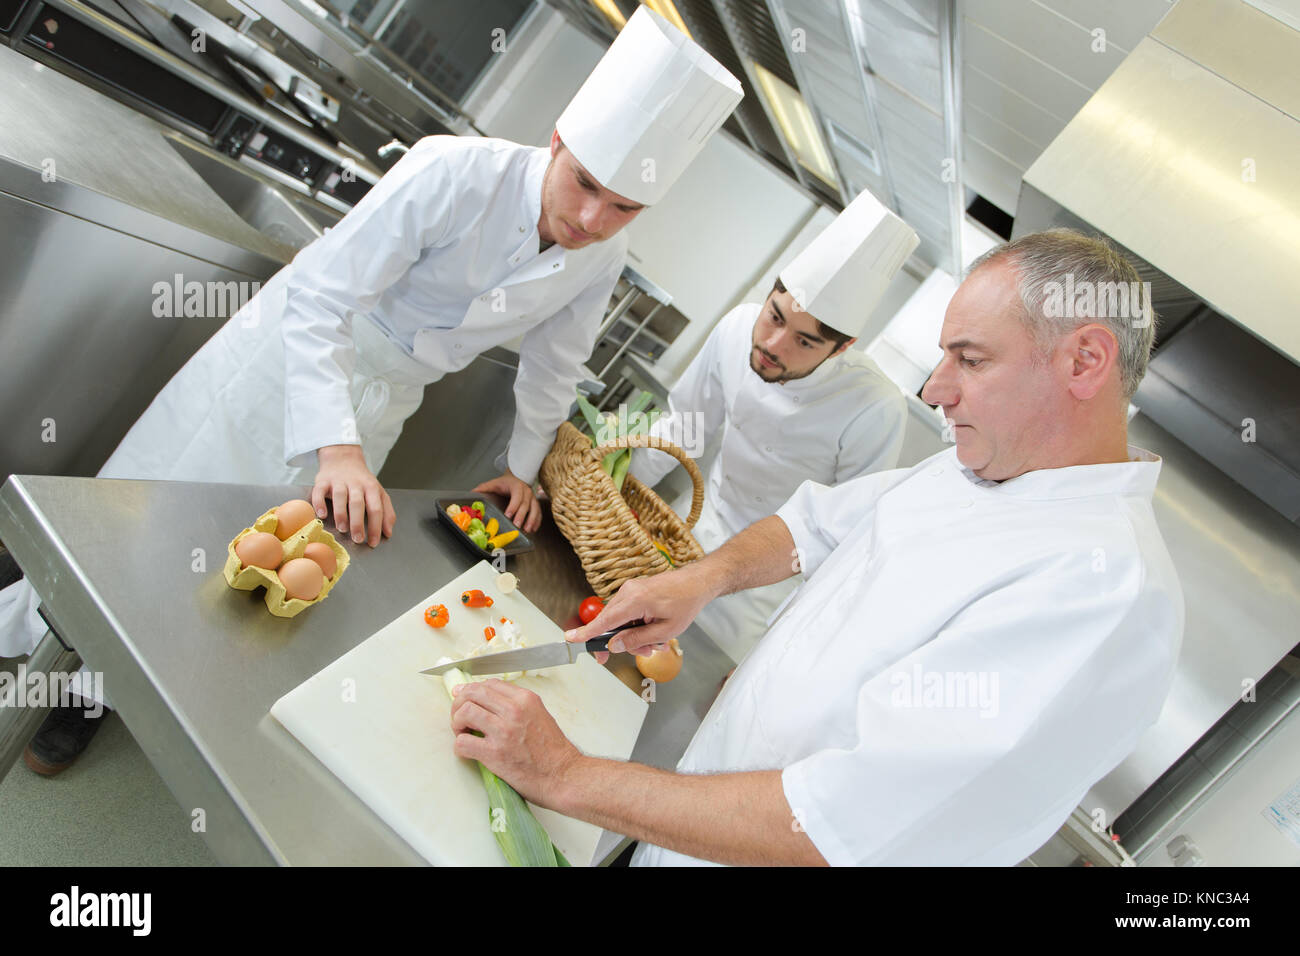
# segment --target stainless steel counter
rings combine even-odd
[[[304,488],[109,480],[47,476],[12,476],[0,490],[0,534],[42,598],[58,630],[92,669],[104,672],[106,689],[125,722],[183,808],[204,810],[207,842],[217,859],[228,864],[419,864],[423,860],[267,714],[274,701],[470,566],[473,560],[436,520],[434,497],[449,492],[390,490],[398,516],[394,536],[374,550],[340,539],[353,561],[330,600],[290,620],[267,613],[260,592],[233,592],[220,576],[227,541],[265,508],[304,493]],[[671,768],[698,727],[732,662],[694,626],[683,637],[688,661],[679,679],[658,688],[632,759]],[[589,591],[576,558],[548,517],[533,553],[511,560],[523,593],[562,627]],[[640,676],[626,655],[614,655],[610,669],[638,692]],[[597,859],[607,863],[625,841],[605,833]]]

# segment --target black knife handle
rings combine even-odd
[[[610,640],[621,631],[636,627],[643,626],[646,622],[639,620],[633,620],[618,626],[586,642],[585,649],[589,652],[593,653],[607,651],[607,646]]]

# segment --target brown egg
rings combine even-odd
[[[657,683],[665,683],[674,679],[681,671],[683,653],[676,638],[670,640],[669,647],[656,652],[648,657],[636,656],[636,666],[642,675],[651,679]]]
[[[296,499],[285,502],[274,511],[278,522],[274,534],[283,541],[298,531],[316,517],[315,512],[311,504],[304,500]]]
[[[326,579],[333,579],[337,566],[337,558],[334,552],[327,544],[320,542],[313,542],[306,545],[304,557],[313,561],[319,565]]]
[[[253,566],[270,570],[277,569],[283,558],[283,547],[280,540],[275,535],[263,532],[251,532],[239,540],[235,547],[235,552],[244,567]]]
[[[307,558],[298,558],[287,561],[277,574],[285,588],[287,597],[310,601],[319,596],[324,582],[324,575],[319,565]]]

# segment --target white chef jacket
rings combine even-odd
[[[705,474],[705,504],[693,533],[706,552],[716,549],[750,524],[769,515],[808,478],[829,486],[897,466],[907,418],[906,398],[865,353],[851,349],[822,363],[811,375],[781,384],[763,381],[750,367],[753,328],[763,305],[742,304],[722,318],[669,394],[670,413],[657,420],[650,432],[670,439],[697,459],[717,436],[721,443]],[[766,630],[768,620],[795,585],[793,580],[714,599],[695,620],[734,661],[741,661]],[[634,451],[630,472],[651,487],[679,463],[667,453],[646,449]],[[671,503],[686,516],[690,498]]]
[[[830,864],[1012,865],[1034,852],[1058,829],[1093,784],[1132,752],[1142,731],[1156,721],[1171,683],[1184,627],[1183,597],[1176,574],[1155,522],[1151,503],[1160,459],[1130,445],[1130,462],[1034,471],[1000,483],[980,481],[947,449],[913,467],[871,475],[830,489],[809,481],[778,511],[797,543],[805,582],[715,702],[677,768],[690,773],[778,769],[795,819]],[[704,863],[657,847],[642,844],[632,861],[639,865]]]
[[[719,433],[722,441],[707,477],[706,499],[728,538],[771,513],[807,479],[833,485],[897,465],[907,414],[906,398],[865,353],[851,349],[822,363],[810,376],[780,384],[764,381],[751,369],[752,331],[763,305],[741,304],[722,318],[669,394],[670,413],[659,418],[650,432],[673,441],[697,458]],[[635,450],[629,472],[651,487],[679,464],[671,455],[650,449]]]
[[[516,414],[507,459],[511,471],[531,484],[572,405],[582,363],[590,357],[603,312],[623,266],[628,242],[624,233],[575,251],[556,244],[539,254],[540,193],[550,151],[492,138],[432,136],[421,139],[335,227],[297,254],[289,277],[283,325],[286,370],[285,453],[289,465],[305,465],[319,447],[358,440],[349,383],[352,345],[350,316],[362,314],[415,359],[443,374],[461,369],[482,352],[524,334],[515,386]]]

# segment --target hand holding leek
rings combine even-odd
[[[562,781],[565,770],[583,755],[569,742],[535,693],[501,680],[470,681],[463,672],[454,669],[443,675],[444,684],[452,697],[451,724],[456,737],[453,749],[457,756],[478,760],[491,810],[494,833],[508,861],[515,866],[569,865],[524,802],[525,798],[540,806],[554,806],[554,790]]]

